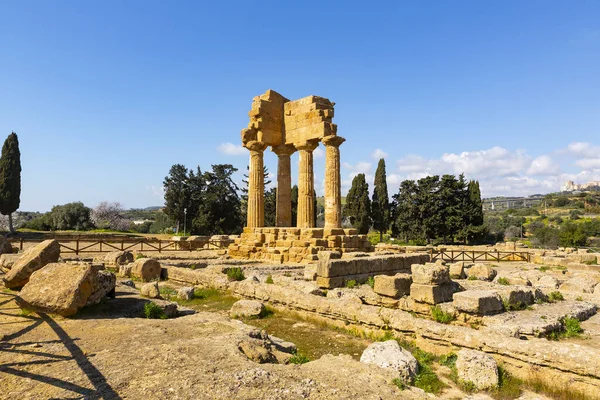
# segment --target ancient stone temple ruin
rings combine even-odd
[[[337,127],[332,121],[334,114],[334,103],[323,97],[310,96],[291,101],[271,89],[264,94],[254,97],[248,127],[241,132],[243,146],[250,151],[248,194],[247,225],[241,237],[229,247],[229,253],[232,257],[266,259],[282,262],[316,261],[318,250],[337,250],[342,252],[359,251],[373,251],[366,235],[357,235],[355,229],[342,229],[340,159],[340,145],[346,140],[337,134]],[[278,158],[276,212],[276,227],[264,227],[264,191],[263,156],[268,146]],[[321,142],[326,147],[325,190],[325,227],[319,228],[314,227],[314,187],[313,152]],[[299,152],[297,227],[292,227],[291,184],[291,168],[290,157],[295,151]]]

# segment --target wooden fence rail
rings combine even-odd
[[[432,262],[438,260],[442,260],[451,262],[464,261],[472,262],[483,261],[494,261],[498,262],[507,261],[518,261],[531,262],[531,253],[524,251],[497,251],[475,250],[446,250],[438,251],[431,249],[430,254]]]
[[[62,253],[74,253],[78,255],[82,253],[105,253],[115,251],[134,250],[147,252],[180,251],[185,251],[189,252],[203,249],[203,247],[195,248],[193,242],[165,240],[134,239],[110,240],[86,240],[84,239],[64,240],[56,239],[59,243]],[[9,239],[13,246],[17,246],[22,251],[27,243],[39,244],[40,240],[14,239]],[[209,240],[204,244],[208,244],[209,249],[222,249],[227,248],[228,244],[223,244],[223,241],[215,240]]]

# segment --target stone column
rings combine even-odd
[[[342,137],[338,136],[325,136],[322,141],[326,148],[325,184],[325,228],[342,228],[341,199],[341,186],[340,163],[340,155],[339,146],[346,140]]]
[[[248,180],[248,193],[247,216],[247,227],[264,227],[264,180],[263,153],[266,147],[264,143],[256,141],[249,141],[244,146],[250,150],[250,158]]]
[[[313,161],[313,151],[318,145],[318,141],[312,140],[295,146],[299,151],[299,167],[298,190],[297,228],[310,228],[314,227],[314,184]]]
[[[292,227],[291,187],[291,168],[290,157],[296,150],[293,145],[280,145],[278,146],[272,147],[272,151],[278,156],[277,187],[276,210],[276,227]]]

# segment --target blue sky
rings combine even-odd
[[[469,178],[481,180],[483,195],[517,195],[557,191],[564,180],[586,181],[600,179],[600,1],[415,1],[371,2],[332,1],[316,3],[289,2],[117,1],[0,1],[0,136],[16,131],[19,136],[23,164],[21,210],[49,210],[53,205],[79,200],[91,207],[104,200],[119,201],[129,208],[162,204],[161,182],[174,162],[205,169],[216,163],[230,163],[245,171],[249,154],[240,147],[240,130],[246,126],[252,97],[272,88],[292,100],[312,94],[327,97],[336,103],[338,134],[348,139],[341,147],[344,189],[358,171],[373,176],[378,157],[385,156],[391,192],[395,191],[401,180],[436,173],[466,173]],[[318,151],[315,158],[316,188],[322,189],[324,157]],[[276,155],[269,152],[265,158],[271,173],[276,173]]]

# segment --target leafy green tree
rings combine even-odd
[[[467,193],[465,197],[464,212],[464,226],[462,230],[462,235],[467,243],[481,239],[486,235],[487,230],[484,224],[483,202],[482,202],[480,189],[478,181],[471,180],[468,184],[467,189]]]
[[[419,221],[421,225],[422,236],[429,243],[435,238],[438,232],[441,221],[440,204],[438,200],[439,196],[438,190],[439,192],[440,178],[436,174],[435,176],[430,176],[417,180],[418,189],[417,192],[417,197],[419,217]]]
[[[87,230],[93,227],[90,217],[91,209],[87,207],[81,202],[73,202],[62,205],[57,205],[52,208],[50,215],[53,230]]]
[[[383,239],[383,235],[388,229],[390,225],[390,206],[387,186],[385,161],[382,157],[379,161],[374,180],[374,188],[371,206],[371,216],[373,223],[373,228],[380,232],[380,243]]]
[[[276,226],[276,201],[277,195],[276,188],[271,188],[265,192],[264,203],[264,219],[266,227],[271,227]]]
[[[585,246],[588,239],[580,224],[569,221],[564,223],[561,227],[559,232],[560,244],[566,247],[572,247]]]
[[[232,174],[238,170],[229,164],[217,164],[212,166],[212,171],[204,173],[204,179],[206,183],[205,195],[198,215],[193,221],[194,231],[199,234],[231,234],[241,232],[243,223],[241,211],[241,202],[238,193],[239,189],[232,179]]]
[[[192,197],[189,185],[189,177],[187,168],[181,164],[174,164],[171,168],[167,177],[166,176],[163,183],[165,193],[164,197],[165,201],[164,213],[176,222],[177,232],[178,232],[186,217],[185,214],[185,210],[190,206]]]
[[[394,222],[392,227],[393,235],[397,237],[402,235],[406,242],[417,237],[419,233],[419,215],[417,199],[417,192],[418,188],[414,180],[405,180],[400,184],[399,191],[393,198],[392,208],[393,212],[392,218]]]
[[[2,154],[0,160],[0,213],[3,215],[8,215],[9,229],[11,233],[15,232],[13,225],[12,214],[18,209],[20,204],[21,182],[21,168],[19,144],[17,134],[13,131],[6,139],[2,148]]]
[[[454,175],[443,175],[439,183],[439,187],[437,195],[438,199],[439,215],[441,221],[439,227],[438,235],[443,237],[444,242],[446,245],[448,237],[453,238],[456,233],[463,229],[464,224],[465,192],[466,186],[462,174],[458,180]]]
[[[371,210],[368,187],[364,174],[358,174],[353,179],[351,188],[346,198],[346,204],[344,208],[344,215],[348,217],[352,226],[358,230],[359,234],[367,234],[371,224],[370,214]]]
[[[292,222],[292,226],[297,226],[297,218],[298,196],[298,187],[299,186],[295,185],[291,188],[291,200]]]

